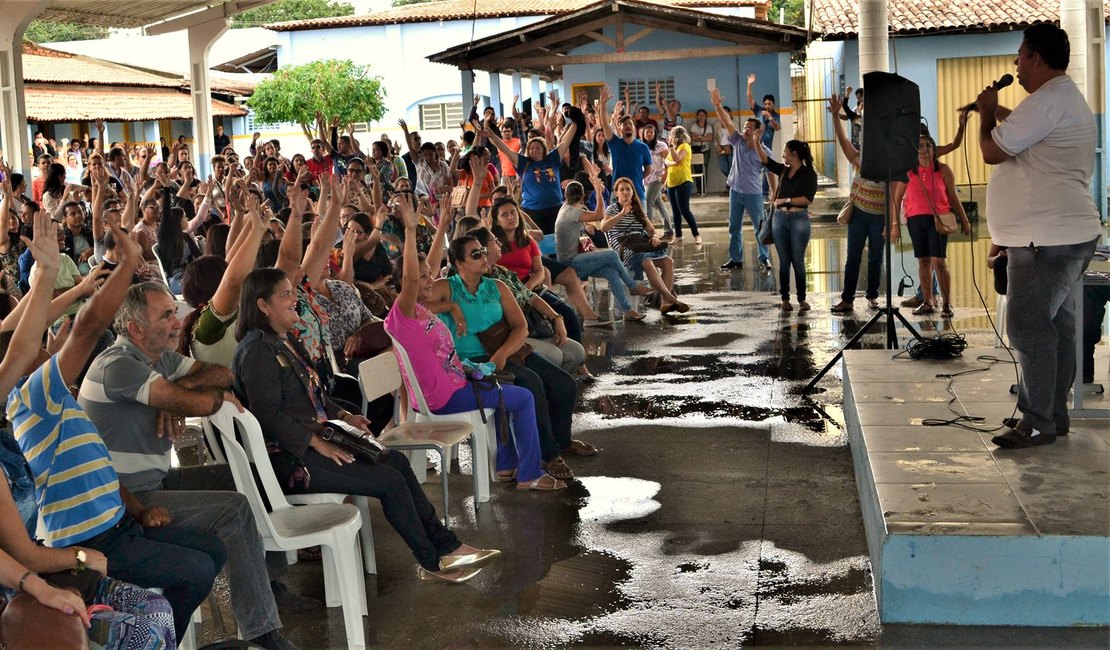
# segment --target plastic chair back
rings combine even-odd
[[[397,356],[394,352],[386,351],[372,358],[365,360],[358,365],[359,380],[364,400],[370,402],[400,389],[403,383]]]
[[[425,398],[420,387],[407,352],[402,344],[392,335],[392,334],[388,334],[393,342],[393,349],[400,366],[409,380],[408,385],[411,390],[410,397],[417,411],[424,416],[431,417],[432,415]]]

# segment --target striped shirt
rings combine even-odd
[[[885,187],[883,183],[876,182],[865,179],[860,175],[860,167],[856,165],[850,196],[855,207],[872,214],[885,214]]]
[[[56,547],[73,545],[112,528],[124,514],[117,475],[107,448],[90,419],[68,390],[58,366],[58,357],[54,356],[18,385],[9,396],[7,410],[17,442],[31,469],[47,542]]]
[[[78,401],[101,434],[111,454],[112,461],[124,487],[133,492],[143,492],[160,488],[162,480],[170,468],[171,438],[156,436],[158,411],[149,405],[150,387],[162,377],[172,382],[188,374],[194,363],[192,358],[185,357],[172,350],[164,352],[157,360],[152,360],[125,336],[120,336],[115,343],[95,358],[81,385]]]
[[[623,263],[628,266],[634,252],[622,245],[623,238],[631,234],[640,233],[646,233],[645,225],[630,212],[622,218],[605,233],[609,248],[619,253]],[[606,209],[606,216],[611,217],[619,213],[622,208],[618,203],[614,203]]]

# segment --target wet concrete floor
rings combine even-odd
[[[821,381],[814,401],[801,396],[801,388],[871,316],[862,297],[853,316],[833,316],[827,308],[838,299],[844,228],[818,225],[809,255],[811,313],[779,313],[775,273],[758,272],[749,229],[745,270],[722,272],[727,234],[723,228],[704,228],[705,244],[676,246],[676,286],[693,308],[688,314],[665,320],[653,309],[646,322],[587,332],[588,364],[600,379],[582,391],[573,433],[602,449],[596,458],[567,458],[579,476],[562,494],[523,493],[495,484],[493,499],[474,512],[469,476],[451,473],[451,526],[467,544],[503,549],[503,559],[463,586],[420,583],[411,554],[375,508],[373,517],[379,574],[368,577],[367,643],[390,648],[727,647],[770,645],[1081,647],[1107,645],[1106,631],[880,625],[850,454],[842,424],[839,369]],[[949,323],[912,319],[926,331],[953,330],[966,334],[974,346],[994,341],[970,277],[955,279],[957,317]],[[286,635],[301,648],[346,648],[339,608],[285,617]],[[986,240],[949,248],[953,267],[975,272],[977,285],[994,299],[982,260]],[[291,568],[288,581],[304,595],[323,598],[320,563],[301,562]],[[440,503],[439,473],[430,471],[426,488],[434,503]],[[862,340],[865,347],[883,348],[882,327]],[[206,628],[207,640],[227,635]],[[460,463],[470,472],[465,450]]]

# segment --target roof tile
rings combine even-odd
[[[81,86],[66,84],[29,83],[25,87],[26,112],[29,121],[57,122],[76,121],[90,121],[97,118],[113,121],[147,121],[165,119],[192,119],[192,102],[188,93],[174,88]],[[241,116],[247,113],[246,109],[216,100],[211,100],[212,110],[214,116]]]
[[[24,80],[28,82],[68,83],[83,84],[170,87],[181,87],[182,77],[161,75],[94,58],[57,51],[27,42],[23,47],[22,63]]]
[[[891,31],[896,34],[931,33],[942,31],[982,30],[1015,28],[1043,22],[1053,22],[1059,19],[1059,0],[888,0],[888,14]],[[813,0],[813,31],[835,38],[854,37],[858,31],[857,17],[858,11],[858,0]],[[1110,6],[1104,6],[1104,16],[1110,18]]]
[[[268,29],[279,31],[290,31],[391,24],[429,22],[478,18],[493,18],[536,15],[556,15],[572,12],[597,3],[599,0],[483,0],[479,4],[472,0],[440,0],[405,5],[370,14],[292,21],[266,25]],[[668,4],[681,7],[756,7],[756,18],[765,19],[768,2],[764,0],[656,0],[661,4]]]

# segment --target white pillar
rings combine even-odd
[[[886,0],[860,0],[858,7],[859,72],[860,76],[857,87],[863,87],[863,75],[868,72],[876,71],[889,72],[888,39],[888,9]]]
[[[468,69],[460,70],[461,93],[463,114],[463,119],[466,120],[473,102],[474,92],[474,73]],[[450,125],[451,129],[455,125]]]
[[[14,171],[18,170],[30,178],[30,170],[34,167],[30,162],[30,140],[27,123],[22,64],[22,37],[30,22],[40,14],[47,4],[47,0],[10,0],[3,3],[3,9],[0,13],[0,144],[6,161]]]
[[[489,89],[490,105],[494,110],[496,116],[503,116],[501,93],[501,75],[496,72],[488,72]]]
[[[1110,172],[1107,148],[1107,122],[1105,106],[1106,88],[1105,47],[1105,26],[1102,0],[1060,0],[1060,24],[1069,37],[1071,55],[1067,72],[1084,95],[1098,122],[1100,139],[1096,147],[1097,169],[1092,186],[1100,213],[1105,212],[1107,179]]]
[[[533,110],[533,116],[535,113],[535,108],[544,104],[541,88],[541,79],[537,76],[533,75],[531,78],[531,94]]]
[[[219,17],[212,20],[191,26],[187,30],[190,61],[191,85],[191,94],[193,106],[193,130],[195,145],[193,163],[199,177],[204,179],[211,171],[211,159],[214,153],[213,121],[211,107],[211,90],[208,69],[208,57],[211,46],[229,27],[229,18]]]
[[[520,100],[524,100],[524,95],[522,91],[522,76],[520,72],[513,72],[511,78],[512,92],[514,96]],[[519,102],[518,100],[517,110],[520,110]],[[511,106],[507,112],[511,114]]]

